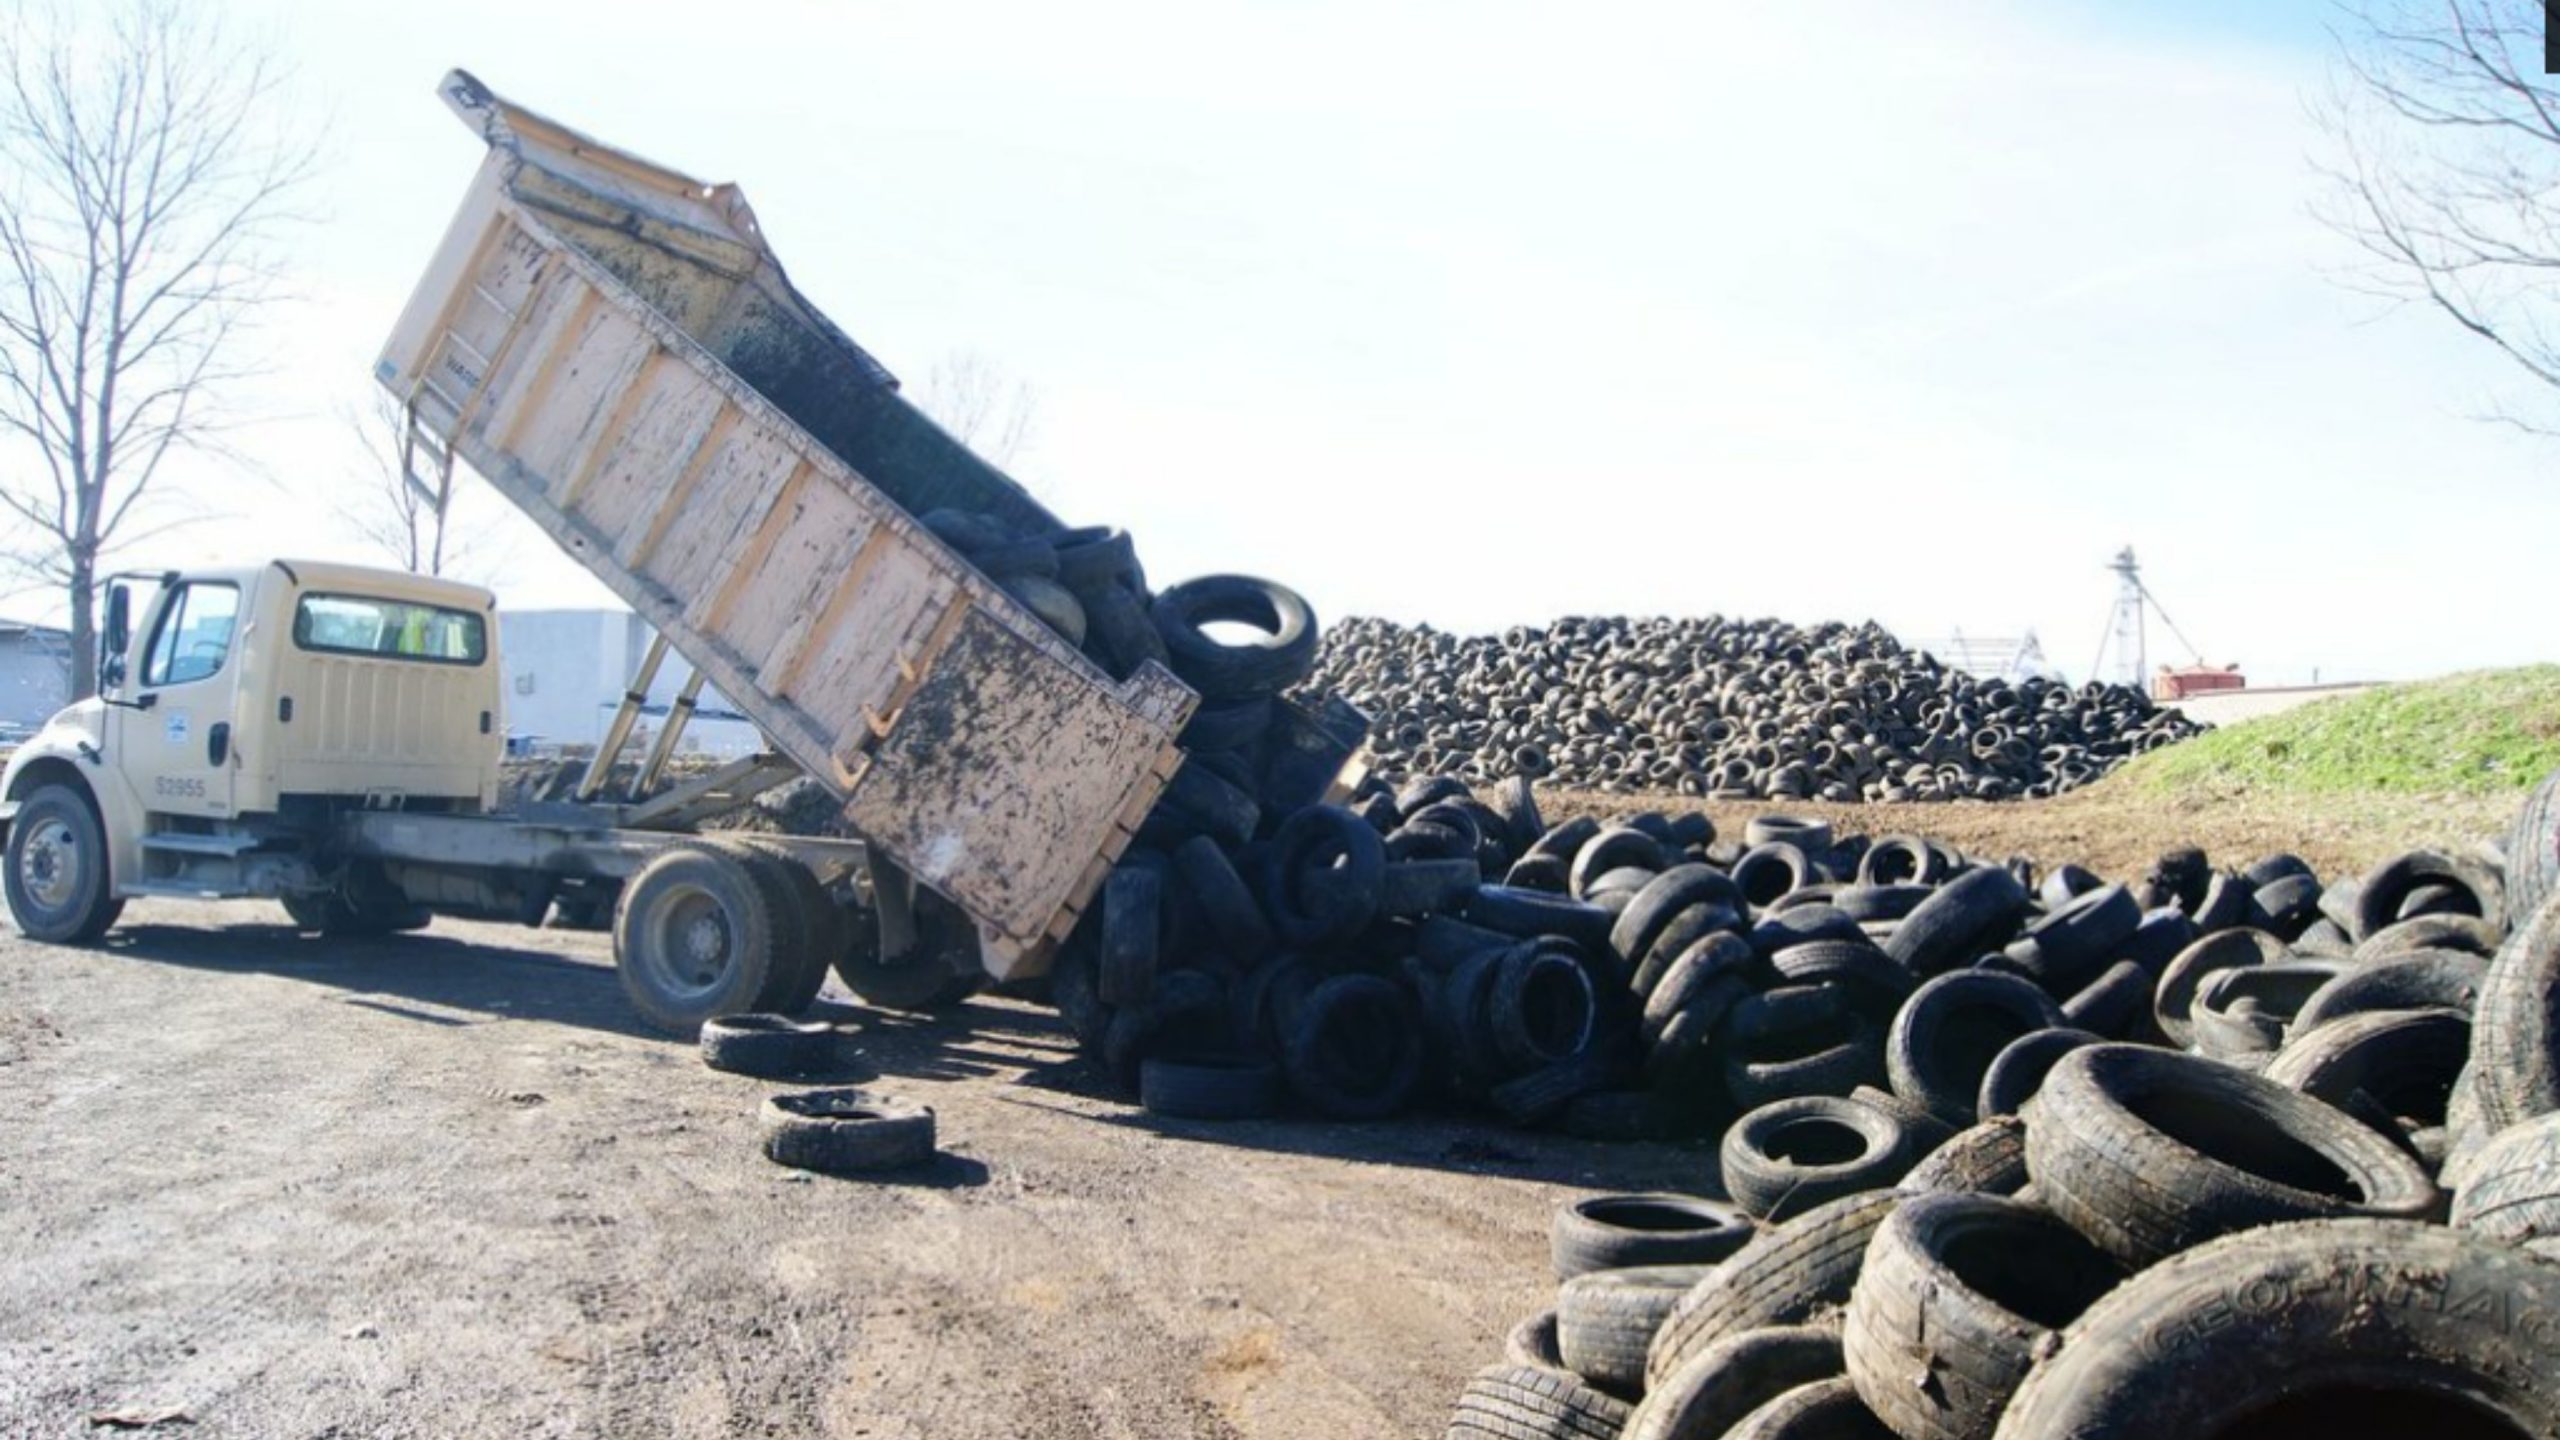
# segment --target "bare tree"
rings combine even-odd
[[[340,516],[356,534],[408,572],[434,576],[489,574],[509,548],[494,533],[494,528],[462,514],[463,470],[439,473],[405,449],[409,428],[398,400],[374,387],[367,410],[347,413],[346,420],[361,442],[365,456],[339,507]]]
[[[2542,73],[2543,8],[2532,0],[2357,0],[2341,6],[2339,82],[2319,112],[2335,143],[2336,157],[2325,168],[2335,184],[2322,218],[2361,247],[2370,262],[2357,281],[2377,294],[2429,306],[2493,347],[2544,385],[2560,387],[2560,81]]]
[[[1013,463],[1029,445],[1036,417],[1036,396],[1027,382],[1007,375],[1002,367],[975,351],[954,351],[942,356],[931,366],[915,403],[953,436],[1000,469]]]
[[[145,534],[133,528],[172,454],[219,446],[224,392],[254,368],[244,338],[253,315],[277,297],[273,246],[315,152],[270,127],[283,78],[272,59],[165,0],[129,0],[116,6],[31,14],[16,6],[0,22],[0,443],[0,505],[21,537],[17,563],[68,591],[76,694],[95,691],[94,584],[102,559]]]

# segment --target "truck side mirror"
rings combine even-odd
[[[99,637],[98,674],[101,689],[111,689],[122,682],[125,670],[124,654],[130,638],[130,591],[123,583],[110,584],[106,599],[106,613]]]

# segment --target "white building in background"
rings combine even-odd
[[[70,640],[67,631],[0,619],[0,739],[18,730],[32,731],[70,702]]]
[[[648,648],[653,633],[637,614],[616,610],[501,611],[499,621],[506,731],[512,750],[594,745],[601,740]],[[678,746],[678,753],[735,759],[764,748],[760,732],[714,689],[706,688]],[[628,753],[643,755],[691,672],[681,657],[671,651],[647,693],[647,703]]]

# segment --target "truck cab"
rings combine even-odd
[[[94,939],[129,896],[272,897],[312,924],[368,912],[390,929],[424,917],[382,886],[328,858],[321,838],[350,809],[480,815],[495,805],[503,745],[494,597],[485,589],[433,578],[335,563],[277,560],[263,565],[114,578],[107,585],[99,650],[100,693],[56,713],[0,773],[0,830],[6,830],[6,899],[23,929],[41,939]]]

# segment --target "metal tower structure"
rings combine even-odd
[[[2167,628],[2188,651],[2195,663],[2202,664],[2202,657],[2144,585],[2133,549],[2126,545],[2107,566],[2119,579],[2118,593],[2089,674],[2094,680],[2111,678],[2140,689],[2148,680],[2147,625],[2149,615],[2156,611]],[[2117,672],[2111,677],[2104,667],[2112,653]]]

